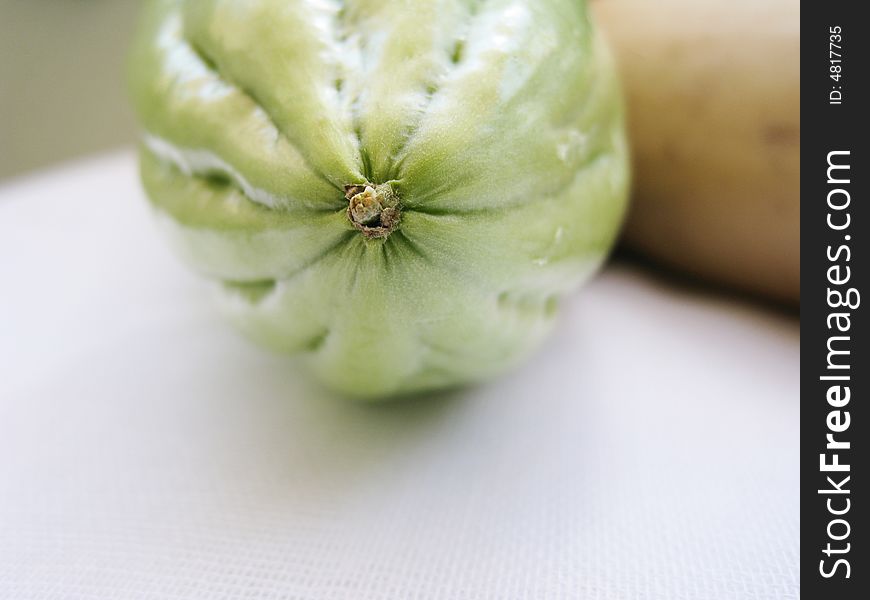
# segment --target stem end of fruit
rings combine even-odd
[[[345,196],[348,201],[347,216],[354,227],[370,239],[386,238],[398,226],[401,214],[398,198],[391,186],[387,184],[374,185],[367,183],[365,184],[353,184],[344,186]]]

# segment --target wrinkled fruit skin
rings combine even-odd
[[[131,58],[130,87],[144,131],[140,167],[146,190],[178,250],[196,269],[223,282],[224,307],[236,324],[255,340],[280,351],[302,354],[326,385],[355,397],[379,398],[476,381],[499,372],[527,355],[551,328],[559,300],[593,273],[612,244],[624,214],[628,175],[621,102],[610,57],[591,28],[583,4],[573,0],[347,0],[158,0],[149,2]]]

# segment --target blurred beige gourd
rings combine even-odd
[[[629,104],[630,129],[634,155],[634,204],[626,228],[626,245],[660,262],[717,282],[790,303],[799,302],[799,227],[800,223],[799,158],[800,143],[799,0],[594,0],[591,4],[618,57]]]

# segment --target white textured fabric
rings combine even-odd
[[[799,596],[798,321],[742,302],[670,285],[629,266],[611,266],[566,306],[559,331],[530,363],[490,385],[402,404],[365,407],[330,397],[300,375],[287,359],[266,354],[239,338],[216,314],[206,285],[179,265],[159,238],[137,186],[133,156],[125,152],[6,185],[0,194],[0,599],[47,599],[468,599],[787,599]]]

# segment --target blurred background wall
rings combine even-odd
[[[131,143],[135,135],[134,121],[126,100],[122,68],[140,0],[0,0],[0,180],[80,155]]]

